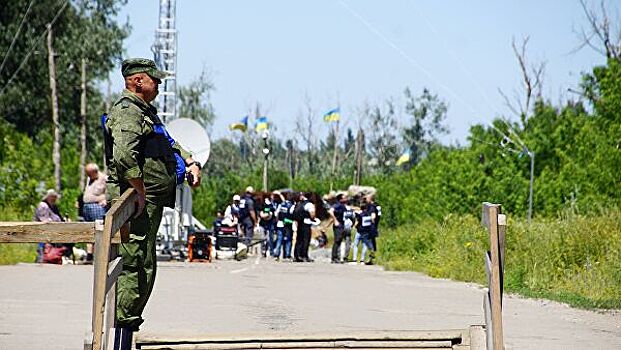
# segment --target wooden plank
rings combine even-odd
[[[92,313],[93,346],[93,350],[103,350],[103,336],[104,318],[106,295],[106,283],[108,272],[108,266],[110,247],[111,243],[110,240],[111,232],[108,217],[107,217],[104,226],[104,231],[100,234],[96,235],[94,258],[93,302]]]
[[[0,222],[0,243],[36,243],[40,242],[55,243],[76,243],[85,242],[90,243],[94,242],[95,224],[92,222],[77,222],[73,223],[55,222],[46,223],[38,222]]]
[[[137,192],[132,188],[126,190],[120,198],[114,201],[112,206],[106,215],[104,222],[104,227],[106,224],[110,225],[110,231],[114,233],[118,232],[121,228],[134,214],[136,209]]]
[[[420,330],[404,331],[394,331],[390,330],[372,331],[326,332],[315,333],[295,332],[268,334],[259,333],[241,334],[237,333],[220,335],[216,334],[209,334],[181,335],[172,333],[168,334],[159,332],[157,333],[140,332],[136,334],[136,342],[146,345],[149,344],[177,344],[200,343],[205,344],[223,342],[253,342],[300,341],[343,341],[350,340],[363,341],[386,340],[425,340],[429,341],[438,340],[453,340],[456,342],[460,342],[463,336],[468,330],[462,329],[450,329],[448,330],[434,330],[424,331]]]
[[[411,341],[403,340],[399,341],[379,340],[377,341],[338,341],[333,344],[335,348],[357,349],[362,348],[377,348],[381,349],[385,348],[392,349],[409,349],[432,348],[446,348],[450,349],[452,346],[452,340],[447,340],[441,341],[437,340],[433,341]]]
[[[113,285],[115,284],[118,278],[118,277],[122,270],[122,257],[118,256],[120,257],[117,257],[112,261],[108,264],[108,275],[106,283],[106,293],[108,293]]]
[[[500,278],[501,276],[500,290],[501,296],[504,292],[504,279],[505,257],[505,245],[506,241],[507,219],[505,214],[499,214],[498,217],[499,242],[500,264]]]
[[[500,208],[497,204],[491,206],[487,206],[487,210],[489,221],[490,244],[491,260],[491,283],[489,287],[491,300],[491,315],[493,331],[493,340],[494,350],[500,350],[504,349],[503,342],[502,315],[502,302],[500,268],[499,239],[498,220],[498,216]]]
[[[118,276],[122,270],[122,257],[118,256],[118,244],[112,244],[110,250],[109,259],[113,259],[108,265],[106,284],[106,300],[105,309],[104,340],[103,348],[109,350],[114,350],[114,330],[116,326],[116,284]]]
[[[485,323],[485,341],[487,350],[493,350],[493,327],[491,317],[491,308],[490,297],[489,292],[486,292],[483,297],[483,303]]]
[[[0,243],[36,243],[40,242],[53,243],[95,243],[95,233],[101,233],[96,222],[77,222],[73,223],[57,222],[52,223],[30,222],[0,222]],[[121,242],[120,236],[117,232],[111,240],[115,243]]]

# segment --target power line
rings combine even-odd
[[[381,32],[370,23],[359,13],[349,6],[344,0],[340,0],[339,3],[370,30],[373,33],[396,51],[412,65],[428,77],[431,81],[444,90],[469,109],[472,113],[476,114],[477,113],[473,107],[463,99],[449,87],[442,83],[432,75],[430,71],[429,71],[417,61],[409,55],[402,49],[389,39]]]
[[[13,80],[21,70],[32,54],[35,50],[39,41],[41,41],[52,27],[60,16],[60,15],[69,3],[69,0],[65,0],[64,4],[62,6],[58,11],[52,20],[46,28],[46,29],[35,41],[31,49],[24,58],[16,70],[11,77],[3,87],[0,91],[0,95],[2,95],[6,89],[12,82]]]
[[[2,72],[5,65],[7,61],[9,55],[20,33],[26,18],[31,8],[34,1],[35,0],[31,0],[23,16],[19,26],[6,53],[1,64],[0,65],[0,73]]]

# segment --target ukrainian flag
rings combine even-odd
[[[340,120],[340,108],[336,108],[329,111],[325,114],[324,115],[324,121],[327,122],[335,122]]]
[[[229,129],[232,131],[235,130],[239,130],[243,132],[246,132],[248,125],[248,116],[245,116],[245,117],[241,119],[241,121],[237,123],[233,123],[229,125]]]
[[[268,124],[267,117],[266,117],[262,116],[264,117],[259,117],[256,121],[255,126],[255,130],[258,132],[262,130],[267,130],[268,128]]]
[[[411,152],[407,151],[406,152],[402,154],[396,162],[396,165],[399,166],[410,161],[410,153]]]

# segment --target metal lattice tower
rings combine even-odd
[[[176,9],[176,0],[160,0],[159,19],[159,25],[156,31],[156,40],[153,48],[155,61],[158,66],[170,75],[163,80],[158,98],[160,115],[164,121],[170,121],[176,119],[176,83],[177,51]]]

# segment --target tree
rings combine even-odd
[[[395,106],[393,101],[389,99],[385,101],[385,110],[376,105],[372,106],[366,105],[363,109],[364,119],[369,121],[370,127],[367,133],[368,139],[368,150],[371,156],[371,162],[378,171],[385,174],[389,173],[393,170],[395,162],[399,156],[399,147],[397,138],[398,134]]]
[[[178,99],[178,118],[187,118],[195,120],[208,130],[211,126],[215,118],[214,108],[210,100],[211,94],[215,89],[214,85],[211,81],[207,72],[203,70],[198,78],[195,79],[186,86],[179,87],[177,95]]]
[[[408,86],[404,92],[406,99],[405,111],[407,115],[411,116],[412,120],[410,125],[403,128],[403,136],[406,146],[410,153],[410,162],[413,164],[418,164],[423,156],[427,153],[432,145],[438,142],[438,136],[448,133],[448,129],[444,124],[448,108],[447,104],[436,95],[432,94],[427,88],[423,89],[422,93],[419,97],[415,97]]]

